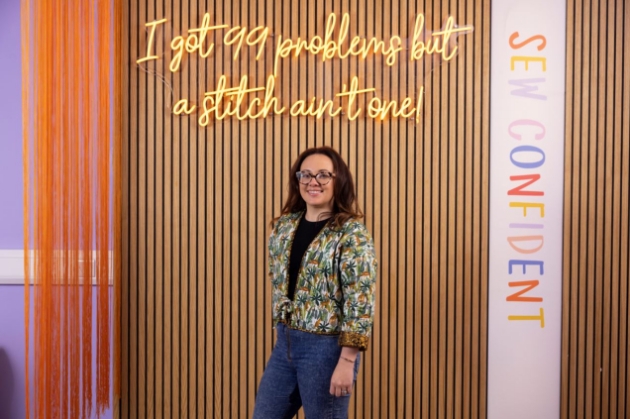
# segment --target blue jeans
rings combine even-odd
[[[259,386],[253,417],[255,419],[292,419],[302,406],[307,419],[347,419],[350,395],[337,397],[329,393],[332,375],[339,360],[342,348],[338,344],[338,335],[320,335],[291,329],[280,323],[277,327],[277,340]],[[359,356],[354,367],[354,379],[356,380],[359,363]]]

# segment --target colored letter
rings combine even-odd
[[[521,119],[523,120],[518,120],[511,123],[508,128],[508,131],[511,137],[521,141],[523,135],[513,132],[513,127],[520,126],[524,125],[529,126],[533,125],[541,128],[542,132],[535,135],[535,140],[541,140],[545,135],[546,131],[544,126],[540,122],[532,120],[526,119]]]
[[[529,181],[517,186],[512,189],[508,191],[508,195],[531,196],[540,196],[544,195],[544,191],[524,191],[523,189],[532,184],[540,179],[540,174],[533,174],[531,175],[524,175],[510,176],[510,181],[529,180]]]
[[[544,57],[522,56],[513,56],[510,61],[511,65],[511,71],[515,71],[515,64],[517,61],[521,61],[525,62],[525,70],[529,72],[529,62],[541,62],[542,64],[542,71],[545,72],[546,70],[546,58]]]
[[[543,236],[541,235],[536,235],[532,236],[516,236],[508,237],[507,240],[511,247],[515,250],[520,253],[527,254],[531,254],[536,252],[542,248],[544,243]],[[533,240],[539,240],[541,244],[537,247],[532,249],[526,249],[519,247],[514,244],[516,242],[531,241]]]
[[[528,86],[527,83],[538,83],[545,82],[546,78],[536,78],[532,79],[527,79],[511,80],[508,82],[510,85],[519,86],[522,88],[511,92],[512,95],[527,97],[532,99],[547,100],[547,97],[544,95],[530,93],[538,90],[538,86]]]
[[[540,51],[544,49],[546,45],[546,38],[542,35],[536,35],[529,38],[519,44],[515,43],[516,38],[520,36],[518,31],[512,34],[509,39],[509,44],[513,49],[517,49],[521,48],[529,43],[539,39],[542,41],[536,48]]]
[[[542,307],[540,309],[540,315],[538,316],[526,315],[518,315],[508,316],[508,320],[513,321],[522,321],[533,320],[540,321],[541,327],[542,328],[544,328],[544,311]]]
[[[511,207],[522,207],[523,209],[523,216],[527,216],[527,208],[539,208],[540,210],[540,216],[544,218],[544,203],[539,203],[519,202],[512,202],[508,205]]]
[[[545,160],[545,154],[540,148],[532,146],[520,146],[513,149],[510,154],[510,158],[512,163],[516,166],[520,168],[526,169],[530,169],[537,168],[544,164]],[[538,153],[543,157],[539,161],[535,162],[518,162],[514,159],[514,155],[521,152],[534,152]]]
[[[512,271],[513,265],[522,265],[523,267],[523,272],[521,273],[525,274],[526,272],[526,266],[528,265],[532,265],[539,266],[541,275],[544,274],[544,263],[543,261],[521,260],[511,260],[509,261],[508,262],[508,273],[512,275]]]
[[[544,298],[540,297],[527,297],[521,296],[530,291],[539,285],[539,280],[528,280],[526,281],[520,281],[510,282],[507,284],[511,287],[523,286],[527,288],[522,289],[507,297],[506,296],[506,301],[513,302],[542,302]]]
[[[523,223],[510,223],[509,226],[511,228],[531,229],[541,229],[545,226],[543,224]]]

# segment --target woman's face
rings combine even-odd
[[[307,172],[311,174],[311,180],[307,185],[300,183],[300,193],[305,202],[309,212],[314,211],[317,213],[331,211],[333,206],[334,177],[326,185],[320,185],[315,177],[319,172],[325,172],[334,174],[334,166],[332,160],[324,154],[314,154],[307,157],[302,163],[300,170],[302,172]]]

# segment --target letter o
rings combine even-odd
[[[510,154],[511,163],[520,168],[526,169],[530,169],[537,168],[544,164],[545,160],[545,156],[544,152],[540,148],[528,145],[520,146],[513,149]],[[522,152],[526,152],[539,153],[541,156],[541,160],[534,162],[523,162],[515,160],[514,155]]]

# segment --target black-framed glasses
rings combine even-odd
[[[321,171],[314,175],[307,171],[299,171],[295,173],[299,182],[304,185],[308,185],[314,177],[318,184],[322,186],[328,184],[335,176],[335,174],[327,171]]]

